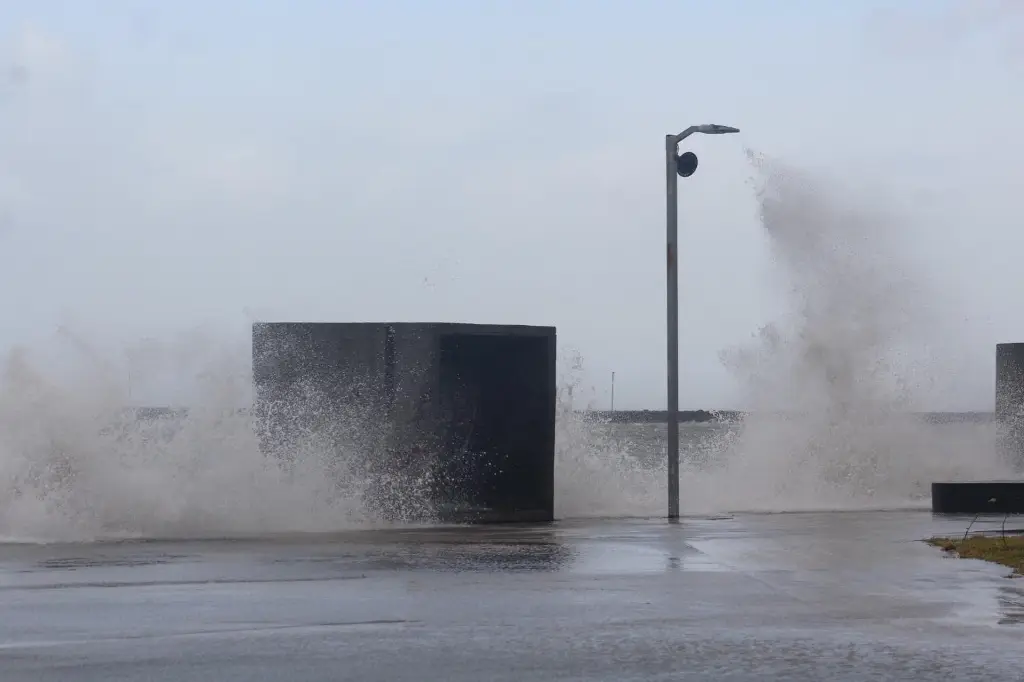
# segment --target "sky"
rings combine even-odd
[[[613,370],[617,408],[661,407],[665,404],[664,135],[706,121],[740,127],[739,136],[695,136],[684,143],[702,159],[696,175],[680,181],[681,407],[742,407],[743,386],[720,362],[722,350],[746,342],[787,306],[759,218],[747,148],[874,189],[900,210],[906,255],[928,287],[933,342],[914,348],[935,378],[921,397],[928,409],[992,409],[995,342],[1024,340],[1024,224],[1020,203],[1024,102],[1024,3],[992,0],[874,2],[586,0],[198,2],[7,0],[0,5],[0,310],[0,347],[42,344],[60,324],[110,348],[202,327],[229,346],[247,340],[250,320],[445,321],[556,325],[562,354],[579,353],[592,400],[605,405]]]

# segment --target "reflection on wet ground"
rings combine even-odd
[[[1018,585],[1008,585],[999,588],[998,599],[998,610],[1001,616],[998,622],[1001,625],[1020,625],[1024,624],[1024,589]]]
[[[479,528],[417,528],[231,540],[122,542],[90,545],[0,545],[0,680],[246,680],[444,680],[677,679],[690,673],[695,679],[1018,679],[1024,618],[1024,581],[1009,580],[1003,567],[948,558],[918,540],[932,535],[962,533],[969,519],[936,519],[924,512],[766,515],[682,521],[595,521]]]

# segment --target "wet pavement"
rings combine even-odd
[[[133,542],[85,545],[0,545],[0,681],[9,682],[155,680],[274,680],[444,681],[525,680],[1024,680],[1024,580],[1008,580],[1006,569],[979,562],[950,559],[918,540],[933,534],[962,534],[968,519],[936,519],[924,512],[760,515],[685,520],[678,525],[657,521],[586,521],[549,526],[394,530],[226,541]]]

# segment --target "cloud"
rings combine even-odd
[[[5,114],[9,114],[23,102],[27,89],[38,83],[44,83],[68,75],[72,63],[71,55],[65,43],[59,39],[31,25],[23,25],[5,41],[0,41],[0,123],[13,130],[12,141],[19,136],[17,111],[12,119],[4,120]],[[5,153],[0,160],[0,239],[10,236],[19,224],[18,216],[26,211],[32,202],[32,191],[26,184],[18,168],[17,154],[10,146],[5,144]],[[0,142],[5,136],[0,131]]]
[[[102,233],[159,231],[177,223],[207,230],[211,224],[224,225],[232,215],[242,219],[283,201],[292,184],[290,158],[258,133],[231,128],[245,114],[235,111],[234,118],[212,115],[202,102],[188,102],[176,97],[136,103],[137,94],[105,86],[106,73],[94,70],[86,59],[78,59],[75,47],[57,36],[28,23],[0,44],[0,74],[7,71],[7,82],[0,82],[0,143],[5,151],[0,160],[0,215],[8,215],[7,222],[49,234],[89,232]]]
[[[66,43],[54,35],[49,34],[30,24],[25,24],[13,36],[6,51],[5,60],[9,81],[18,84],[26,84],[38,78],[49,78],[67,74],[73,65],[72,55]]]
[[[184,206],[199,203],[211,208],[235,208],[246,211],[257,210],[285,201],[294,184],[293,164],[287,153],[264,140],[251,136],[215,133],[215,127],[186,128],[166,122],[155,127],[150,127],[140,135],[140,154],[146,156],[154,173],[150,187],[163,206]]]
[[[905,57],[926,57],[932,60],[942,57],[952,59],[970,47],[972,39],[985,38],[980,45],[996,51],[1007,66],[1024,68],[1024,3],[1019,0],[956,0],[944,8],[932,10],[922,14],[905,9],[878,10],[871,15],[868,25],[869,36],[884,50]]]

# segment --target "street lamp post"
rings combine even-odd
[[[615,408],[614,404],[615,400],[615,373],[616,372],[612,371],[611,376],[611,391],[610,410],[613,414],[615,412]]]
[[[738,133],[737,128],[713,124],[690,126],[679,134],[666,136],[666,166],[667,212],[666,216],[667,262],[667,379],[668,495],[668,519],[679,519],[679,420],[678,409],[679,393],[678,336],[678,223],[677,176],[688,177],[697,169],[697,157],[693,152],[678,153],[678,144],[693,133],[714,134]]]

